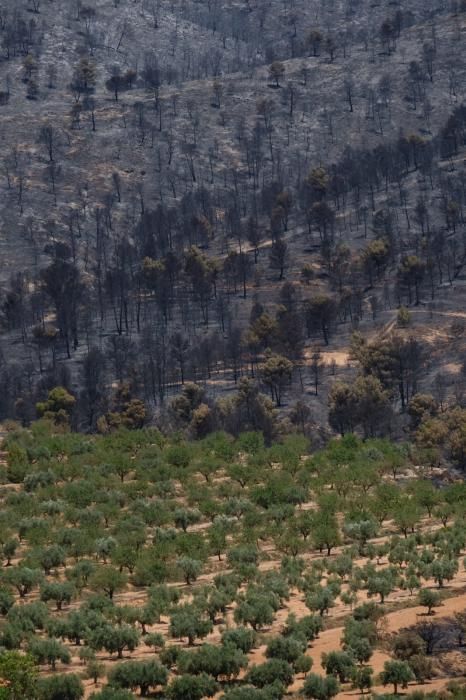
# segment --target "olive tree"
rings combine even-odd
[[[384,686],[386,685],[393,684],[394,694],[398,695],[398,688],[400,685],[405,689],[410,681],[414,680],[414,674],[407,662],[395,660],[389,660],[384,663],[384,669],[380,675],[380,681]]]
[[[291,665],[282,659],[273,658],[261,664],[252,667],[248,672],[245,680],[258,688],[262,688],[278,681],[286,687],[292,683],[293,677],[293,669]]]
[[[68,605],[71,601],[74,593],[74,588],[72,584],[68,582],[47,582],[41,587],[40,594],[40,599],[45,602],[51,601],[55,602],[57,611],[61,610],[64,603]]]
[[[124,590],[127,584],[128,578],[125,574],[114,568],[109,566],[100,566],[91,573],[89,580],[89,586],[96,591],[104,591],[107,596],[112,600],[115,593],[119,591]]]
[[[168,671],[156,660],[150,660],[148,661],[129,661],[118,665],[113,668],[109,675],[109,683],[114,686],[133,690],[139,688],[142,696],[147,695],[150,689],[159,686],[165,686],[168,678]]]
[[[180,570],[185,581],[188,587],[191,583],[196,581],[202,569],[202,562],[198,560],[187,557],[183,557],[177,560],[177,565]]]
[[[155,633],[150,633],[144,636],[144,643],[148,646],[154,648],[154,650],[161,650],[165,645],[165,639],[162,633],[153,632]]]
[[[246,654],[250,652],[254,647],[256,639],[256,636],[253,630],[242,626],[237,627],[224,630],[221,639],[223,645],[232,645],[236,647]]]
[[[272,638],[269,642],[266,648],[265,654],[267,658],[276,658],[284,660],[293,665],[296,661],[304,652],[307,648],[307,641],[304,636],[293,635],[288,637],[282,636]]]
[[[40,679],[38,686],[38,700],[81,700],[84,695],[84,687],[82,682],[78,675],[74,674],[60,674]]]
[[[360,666],[354,668],[352,676],[352,687],[360,690],[362,694],[366,690],[370,691],[372,687],[373,683],[373,669],[369,666]]]
[[[335,651],[337,650],[322,654],[322,666],[328,675],[332,675],[337,677],[341,683],[345,683],[351,680],[355,667],[354,658],[348,651]]]
[[[315,674],[310,674],[306,679],[303,688],[304,697],[316,700],[329,700],[338,694],[340,688],[338,680],[332,675],[325,677]]]
[[[260,588],[249,588],[245,594],[238,595],[237,604],[234,613],[235,622],[245,624],[249,624],[255,631],[273,623],[275,613],[280,606],[280,602],[279,597],[272,591]]]
[[[328,613],[330,608],[335,605],[335,597],[330,587],[328,586],[324,587],[320,586],[314,591],[306,596],[306,606],[313,612],[319,612],[320,616],[324,616],[324,613]]]
[[[444,588],[444,581],[449,581],[453,579],[458,570],[458,565],[457,561],[444,558],[440,559],[436,559],[432,564],[430,568],[430,573],[432,577],[436,582],[439,588]]]
[[[440,597],[438,593],[426,588],[419,590],[418,599],[420,605],[427,608],[427,615],[431,615],[433,613],[433,609],[440,604]]]
[[[126,624],[115,626],[105,623],[100,625],[90,632],[87,637],[88,646],[97,651],[104,649],[111,654],[116,653],[119,659],[123,658],[123,651],[127,650],[131,652],[138,646],[140,636],[137,630],[131,626]]]
[[[205,674],[193,675],[186,674],[175,678],[171,681],[167,688],[166,693],[168,700],[200,700],[205,697],[212,697],[218,691],[218,686],[214,679]]]
[[[55,639],[45,639],[33,638],[29,643],[28,651],[35,660],[40,664],[48,663],[54,672],[55,671],[57,661],[61,661],[64,664],[69,664],[71,661],[71,655],[68,649],[62,643]]]
[[[217,645],[205,644],[194,652],[182,652],[178,659],[178,668],[180,672],[195,675],[205,673],[211,676],[217,680],[221,676],[229,680],[238,676],[241,670],[247,666],[248,662],[247,656],[239,649],[232,645]]]
[[[173,638],[179,638],[188,637],[188,645],[192,646],[197,638],[204,638],[212,631],[213,627],[212,622],[208,619],[203,619],[198,608],[194,605],[190,604],[184,604],[174,609],[170,616],[169,634]]]
[[[35,588],[43,581],[43,573],[38,569],[33,569],[22,566],[10,568],[3,573],[3,581],[17,590],[20,597],[23,598]]]

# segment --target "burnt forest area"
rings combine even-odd
[[[85,433],[152,424],[201,437],[214,430],[261,430],[268,441],[286,432],[302,432],[318,446],[333,432],[399,438],[427,423],[460,435],[466,421],[466,221],[465,0],[402,0],[395,2],[360,0],[94,0],[0,0],[0,419],[28,423],[73,402],[72,427]],[[463,464],[466,448],[443,434],[443,445]]]

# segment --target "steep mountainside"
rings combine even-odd
[[[103,414],[107,424],[138,400],[136,423],[166,411],[167,403],[190,381],[182,396],[188,406],[171,408],[168,418],[185,426],[197,411],[201,433],[212,426],[261,428],[273,405],[300,427],[327,424],[329,403],[332,428],[358,427],[365,433],[399,429],[398,415],[417,392],[433,392],[436,404],[465,401],[466,178],[465,2],[406,0],[390,3],[367,0],[302,0],[226,2],[219,0],[94,0],[2,0],[0,7],[0,137],[1,367],[0,418],[30,419],[49,389],[60,384],[77,397],[76,427],[93,430]],[[270,395],[272,405],[256,394],[258,388]],[[241,407],[233,391],[241,380]]]

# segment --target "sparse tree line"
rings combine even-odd
[[[140,5],[139,17],[156,40],[160,37],[159,28],[169,32],[168,41],[170,61],[166,55],[156,66],[160,81],[170,84],[180,81],[205,79],[240,70],[249,70],[265,64],[279,65],[283,60],[312,57],[332,62],[337,58],[347,58],[355,47],[373,55],[389,56],[395,52],[402,30],[411,27],[422,15],[415,3],[407,3],[408,7],[390,12],[371,13],[370,22],[364,29],[357,22],[358,16],[368,11],[366,2],[357,6],[350,0],[341,9],[336,6],[322,7],[317,3],[311,9],[306,3],[284,2],[283,12],[277,12],[273,2],[252,3],[248,0],[239,7],[207,2],[180,4],[176,9],[176,22],[174,26],[166,21],[166,12],[174,8],[159,0],[144,0]],[[116,1],[114,5],[115,18],[113,32],[107,25],[105,12],[93,3],[68,2],[63,9],[66,19],[80,36],[83,48],[92,55],[104,50],[117,58],[133,59],[131,43],[134,39],[136,18],[126,15],[127,3]],[[20,5],[3,5],[0,16],[1,47],[4,59],[9,61],[41,51],[44,34],[43,19],[49,9],[43,0],[24,0]],[[186,40],[182,30],[183,22],[193,23],[200,30],[202,38],[210,44],[208,48]],[[464,0],[452,5],[440,0],[431,8],[433,15],[441,16],[450,12],[465,12]],[[26,78],[36,85],[36,90],[27,93],[33,99],[37,96],[37,66],[26,71]],[[433,57],[427,53],[423,58],[430,76],[433,71]],[[54,85],[57,76],[52,64],[47,69],[48,82]],[[272,44],[267,40],[271,35],[277,40]],[[115,82],[111,79],[110,90],[114,90]]]

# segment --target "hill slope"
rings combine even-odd
[[[112,395],[117,382],[155,412],[189,379],[203,385],[207,404],[231,391],[242,376],[259,380],[280,409],[303,397],[317,424],[327,424],[327,394],[335,380],[352,380],[359,365],[347,361],[351,333],[356,330],[377,343],[397,327],[397,307],[408,306],[411,314],[402,314],[400,336],[415,337],[424,358],[412,389],[462,397],[466,243],[464,213],[465,107],[465,10],[464,3],[404,1],[392,6],[370,2],[128,2],[60,3],[5,0],[1,9],[2,75],[0,156],[2,163],[0,226],[3,359],[1,416],[29,419],[48,389],[60,383],[80,397],[77,425],[94,428],[99,415],[121,408],[121,397]],[[263,367],[267,350],[292,361],[293,368]]]

